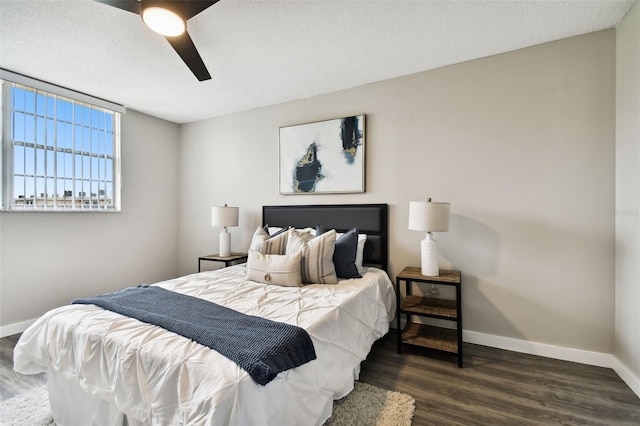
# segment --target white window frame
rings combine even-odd
[[[121,212],[121,147],[120,122],[121,114],[125,113],[125,108],[117,104],[24,76],[0,68],[0,103],[1,109],[0,132],[2,139],[0,154],[0,162],[2,182],[0,186],[0,210],[13,212]],[[102,158],[92,148],[88,151],[84,151],[74,142],[71,149],[58,147],[55,143],[52,149],[48,139],[45,147],[39,147],[34,138],[33,149],[45,149],[45,158],[52,150],[56,159],[60,153],[73,155],[72,163],[73,174],[71,178],[58,175],[59,171],[54,167],[53,178],[47,169],[39,179],[54,180],[56,187],[62,179],[72,180],[72,191],[63,191],[63,196],[57,191],[47,190],[45,196],[40,198],[35,190],[32,198],[24,198],[20,203],[14,191],[15,186],[14,161],[14,148],[21,143],[14,143],[12,136],[12,105],[9,101],[13,84],[24,86],[37,92],[44,92],[55,99],[63,98],[74,106],[79,103],[81,107],[108,113],[112,116],[113,144],[111,159],[103,151]],[[92,191],[87,197],[85,192],[77,192],[77,181],[91,185],[97,182],[108,181],[98,178],[82,176],[80,171],[76,171],[76,160],[89,156],[89,161],[93,162],[92,158],[112,162],[111,179],[108,183],[113,187],[112,199],[101,198],[102,191],[97,191],[95,197]],[[33,178],[39,178],[34,162]],[[63,121],[54,116],[54,126]],[[70,126],[74,128],[82,124],[73,122]],[[27,143],[21,145],[27,147]]]

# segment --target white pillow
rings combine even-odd
[[[290,255],[281,255],[263,254],[250,249],[248,256],[247,267],[247,279],[253,281],[283,286],[294,287],[302,286],[301,265],[302,252],[298,252]]]
[[[273,235],[283,229],[284,228],[278,227],[268,227],[268,231],[269,235]]]
[[[355,260],[355,264],[359,272],[362,273],[363,267],[364,247],[367,239],[367,235],[365,234],[358,234],[357,251]]]
[[[308,227],[306,228],[295,228],[296,230],[297,231],[301,233],[308,233],[312,235],[312,236],[316,236],[316,229]]]
[[[302,253],[301,269],[302,279],[303,283],[335,284],[338,282],[333,259],[335,247],[336,234],[335,230],[331,230],[317,237],[313,237],[310,233],[304,232],[300,232],[294,229],[290,229],[286,249],[286,254]]]

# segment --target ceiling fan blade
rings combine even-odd
[[[121,9],[127,11],[140,15],[141,9],[141,2],[137,0],[95,0],[95,1]]]
[[[220,0],[209,0],[205,1],[193,0],[169,0],[165,1],[153,0],[95,0],[95,1],[140,15],[142,10],[142,2],[147,7],[158,6],[167,8],[181,15],[185,21],[196,15],[219,1]],[[182,35],[174,37],[167,36],[166,38],[174,49],[200,82],[211,79],[211,77],[189,34],[185,31]]]
[[[182,15],[185,20],[187,20],[201,12],[219,1],[220,0],[215,0],[201,1],[197,0],[193,1],[168,1],[164,3],[170,3],[176,8],[174,9],[180,10]]]
[[[210,80],[211,76],[208,71],[192,40],[187,32],[177,37],[166,37],[166,38],[174,49],[193,73],[197,77],[199,81]]]

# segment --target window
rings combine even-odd
[[[3,175],[2,196],[3,210],[16,211],[120,211],[120,112],[97,104],[106,102],[77,93],[2,70],[2,129],[4,150],[2,159]]]

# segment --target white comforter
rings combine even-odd
[[[395,311],[395,299],[392,285],[385,272],[370,267],[361,279],[340,281],[339,285],[310,285],[294,289],[245,281],[246,272],[244,264],[216,271],[195,274],[156,284],[167,289],[205,299],[241,312],[295,325],[306,329],[312,339],[317,356],[316,360],[280,374],[266,386],[259,385],[241,368],[217,352],[166,330],[90,305],[69,305],[50,311],[24,332],[14,351],[14,369],[26,374],[48,371],[54,417],[59,424],[81,424],[90,404],[82,404],[83,397],[94,399],[114,411],[121,413],[120,418],[101,413],[103,408],[89,410],[97,413],[91,421],[95,424],[119,423],[126,416],[129,424],[180,425],[304,425],[323,424],[331,415],[333,401],[349,393],[358,374],[360,362],[365,359],[374,341],[386,333]]]

